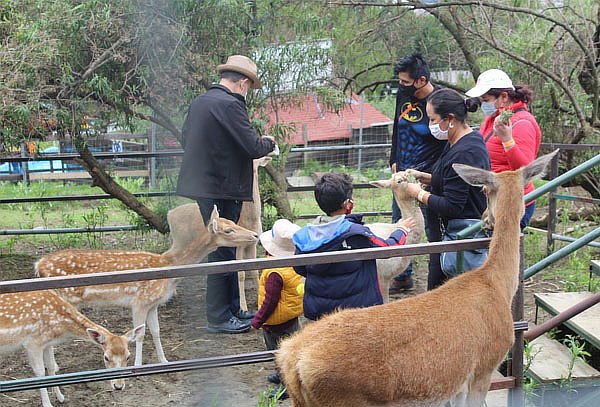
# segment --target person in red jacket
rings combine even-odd
[[[491,69],[484,72],[478,77],[476,85],[465,94],[470,97],[479,97],[482,110],[487,116],[480,128],[480,132],[483,136],[490,155],[491,166],[492,172],[501,172],[507,170],[516,170],[530,163],[536,158],[541,142],[541,131],[535,118],[528,110],[527,106],[531,101],[533,92],[525,85],[513,85],[512,81],[506,73],[499,69]],[[535,201],[526,205],[525,213],[521,221],[521,229],[525,228],[533,215],[535,208]],[[510,110],[513,114],[510,120],[510,125],[505,124],[498,116],[502,110]],[[535,189],[531,181],[525,188],[525,195]]]

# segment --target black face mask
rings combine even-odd
[[[402,93],[408,96],[413,96],[417,89],[414,85],[414,81],[412,85],[399,85],[400,89]]]
[[[400,84],[399,87],[402,93],[408,96],[414,96],[415,92],[421,89],[425,86],[427,85],[427,83],[418,89],[416,86],[414,86],[415,81],[413,81],[413,84],[409,85],[404,85]]]

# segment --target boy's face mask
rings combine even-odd
[[[347,201],[348,203],[346,207],[346,215],[347,215],[351,214],[354,207],[354,203],[352,199],[348,199]]]

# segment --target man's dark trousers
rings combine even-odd
[[[207,276],[206,301],[206,307],[207,319],[209,324],[216,324],[228,321],[231,317],[239,312],[240,308],[238,277],[236,272],[213,274]],[[215,204],[220,216],[237,223],[239,219],[242,205],[242,201],[210,199],[196,199],[205,224],[207,224],[213,210]],[[219,247],[217,250],[207,256],[208,262],[214,262],[232,260],[236,258],[236,247]]]

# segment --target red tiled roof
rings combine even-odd
[[[288,124],[294,122],[296,130],[288,142],[298,145],[305,145],[302,133],[302,125],[306,124],[308,137],[308,141],[319,141],[345,139],[351,138],[352,134],[349,128],[358,129],[360,125],[360,98],[352,93],[351,102],[347,103],[338,113],[326,111],[326,106],[316,100],[315,95],[307,95],[301,98],[301,103],[296,103],[292,106],[285,106],[276,113],[280,124]],[[363,113],[363,128],[369,128],[378,125],[390,123],[390,119],[365,101]],[[275,123],[275,112],[269,107],[267,113],[270,123]]]

